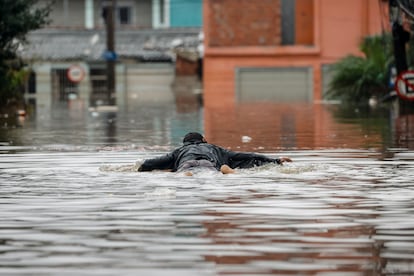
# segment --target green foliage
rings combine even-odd
[[[391,35],[365,37],[360,46],[360,50],[365,55],[361,57],[351,55],[344,58],[334,65],[332,69],[333,74],[327,94],[328,98],[333,98],[340,99],[347,102],[360,103],[367,103],[368,99],[373,95],[378,95],[387,91],[388,81],[388,75],[387,71],[392,60],[392,56]]]
[[[22,84],[24,72],[20,68],[12,65],[16,59],[16,51],[20,44],[26,42],[26,36],[28,32],[40,28],[48,23],[48,16],[50,12],[52,1],[42,8],[38,4],[38,0],[1,0],[0,11],[0,107],[4,106],[11,100],[18,100],[21,96],[20,88]]]
[[[48,23],[48,19],[47,18],[50,12],[51,7],[51,3],[44,7],[36,6],[38,0],[2,0],[2,4],[0,6],[0,51],[3,53],[15,53],[15,51],[18,46],[18,42],[25,42],[26,34],[30,31],[40,28]]]
[[[24,84],[26,80],[28,75],[27,70],[10,67],[5,66],[5,67],[0,68],[0,106],[5,106],[11,102],[14,102],[22,100],[22,96],[24,88]]]

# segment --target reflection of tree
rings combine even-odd
[[[23,118],[13,116],[6,118],[0,118],[0,147],[5,145],[9,146],[18,146],[23,145],[21,137],[21,130],[20,125],[21,127],[23,123],[19,122],[19,119],[25,119]]]
[[[345,125],[350,125],[359,126],[361,130],[361,139],[366,139],[365,145],[370,146],[378,146],[378,143],[381,143],[384,149],[392,145],[392,133],[390,117],[391,116],[389,108],[377,108],[373,109],[366,106],[359,106],[343,104],[332,108],[331,110],[336,122]],[[374,139],[379,135],[382,139]]]

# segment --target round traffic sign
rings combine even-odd
[[[411,101],[414,101],[414,71],[409,70],[403,72],[398,75],[395,81],[395,88],[397,93],[400,98]]]
[[[69,67],[67,71],[67,76],[69,80],[76,83],[80,82],[84,79],[85,73],[84,69],[81,66],[77,65],[73,65]]]

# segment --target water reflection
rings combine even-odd
[[[188,113],[177,113],[174,105],[158,106],[137,105],[132,112],[121,110],[117,112],[97,111],[80,108],[67,107],[65,103],[53,107],[50,113],[37,112],[28,115],[22,127],[16,126],[16,118],[11,118],[6,121],[2,119],[2,127],[0,131],[1,142],[15,146],[43,147],[53,145],[58,145],[70,147],[76,147],[93,150],[97,148],[110,146],[114,147],[139,148],[150,146],[162,146],[179,145],[184,134],[190,129],[202,132],[202,110],[199,109]]]
[[[408,148],[413,149],[414,147],[414,114],[407,114],[405,115],[399,116],[395,121],[395,144],[403,148]]]
[[[365,109],[353,106],[314,104],[248,103],[234,104],[218,107],[202,107],[202,86],[197,77],[191,76],[174,77],[169,76],[155,86],[150,85],[154,78],[147,80],[142,79],[118,106],[118,112],[89,110],[87,101],[79,99],[53,103],[50,108],[38,101],[30,100],[27,117],[13,116],[6,118],[0,118],[0,143],[17,146],[28,146],[65,145],[69,147],[87,148],[91,150],[104,147],[133,148],[143,148],[157,146],[161,149],[169,149],[181,145],[181,140],[185,133],[191,130],[204,132],[209,142],[236,150],[271,152],[284,150],[345,148],[387,151],[387,148],[414,148],[414,128],[413,115],[395,116],[393,111],[388,108]],[[157,91],[152,96],[151,87]]]
[[[205,261],[212,261],[219,265],[227,267],[226,272],[235,275],[242,274],[247,266],[251,269],[251,273],[276,274],[293,272],[316,273],[341,271],[379,274],[383,267],[376,262],[379,260],[380,252],[368,237],[372,235],[375,227],[357,225],[351,222],[345,223],[338,220],[320,217],[312,218],[305,217],[287,220],[274,218],[277,223],[271,223],[268,218],[257,218],[257,215],[234,214],[219,213],[214,215],[219,217],[218,221],[206,224],[208,231],[208,237],[213,238],[215,243],[231,246],[234,251],[229,254],[210,254],[205,256]]]
[[[398,118],[393,122],[387,109],[366,113],[353,110],[346,112],[337,106],[315,105],[297,105],[262,103],[233,105],[223,108],[200,108],[198,95],[193,95],[193,102],[177,101],[177,105],[184,103],[181,107],[174,105],[136,105],[126,110],[121,109],[117,112],[91,111],[82,106],[56,105],[49,113],[41,112],[33,112],[24,117],[1,119],[2,127],[0,131],[1,142],[21,146],[60,144],[83,146],[122,146],[126,147],[165,146],[173,147],[179,145],[184,134],[190,130],[204,132],[209,142],[236,150],[261,151],[275,151],[283,149],[363,148],[367,149],[384,150],[389,147],[413,148],[414,124],[409,116]]]
[[[158,86],[156,95],[170,95],[166,98],[148,100],[151,80],[137,84],[137,89],[116,112],[91,109],[81,100],[53,104],[50,110],[37,101],[23,119],[18,117],[0,118],[0,221],[0,274],[53,275],[244,275],[412,275],[414,271],[413,217],[414,185],[413,121],[411,116],[394,117],[388,109],[365,109],[333,105],[258,103],[246,103],[218,108],[202,107],[199,84],[194,78],[181,77],[174,80],[171,87]],[[272,165],[241,171],[233,175],[205,174],[189,177],[168,173],[136,173],[136,162],[168,151],[181,144],[182,137],[190,130],[204,132],[210,142],[234,149],[285,154],[292,157],[295,162],[281,166]]]
[[[272,151],[280,149],[312,149],[335,148],[366,148],[383,149],[390,145],[389,135],[393,131],[390,127],[388,110],[379,110],[369,113],[353,110],[344,110],[341,106],[305,104],[250,103],[244,103],[235,106],[206,109],[205,114],[205,132],[211,142],[237,149],[259,151]],[[249,142],[241,143],[244,136],[250,137]]]

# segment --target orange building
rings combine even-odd
[[[362,37],[381,33],[383,26],[387,25],[388,1],[379,0],[230,0],[203,0],[204,30],[204,103],[207,108],[220,105],[230,105],[242,102],[266,101],[288,103],[305,102],[309,103],[321,101],[329,79],[329,65],[350,54],[360,54],[359,45]]]
[[[335,121],[329,106],[314,104],[322,100],[330,77],[329,66],[349,54],[360,55],[359,47],[362,37],[381,33],[383,26],[388,26],[388,1],[376,0],[204,0],[204,66],[203,70],[204,128],[207,141],[237,150],[264,151],[274,151],[280,149],[329,148],[342,147],[347,148],[374,147],[381,144],[381,135],[371,132],[364,136],[358,126],[341,124]],[[253,138],[249,143],[243,143],[243,137]]]

